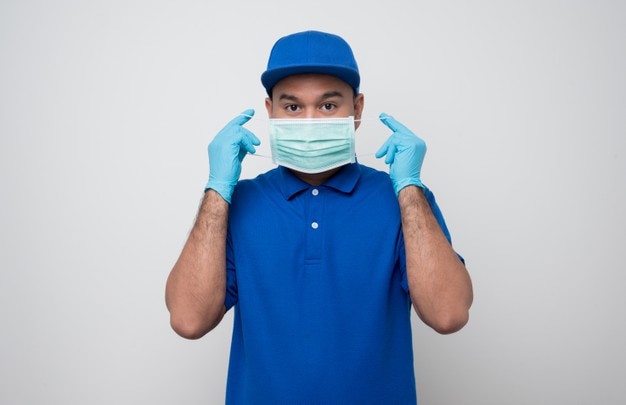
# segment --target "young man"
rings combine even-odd
[[[426,148],[423,141],[389,115],[381,115],[381,120],[393,133],[376,154],[390,164],[389,174],[360,165],[354,157],[354,134],[365,103],[359,91],[359,71],[350,46],[338,36],[313,30],[282,37],[274,46],[261,80],[267,91],[266,107],[269,117],[272,154],[279,166],[252,180],[239,180],[242,159],[260,143],[257,137],[243,127],[254,112],[248,109],[219,132],[209,146],[210,176],[196,222],[167,282],[166,298],[173,329],[184,338],[199,339],[218,324],[227,310],[234,307],[235,313],[226,402],[234,404],[266,403],[311,404],[415,404],[416,400],[410,318],[411,305],[424,322],[441,334],[456,332],[466,324],[472,299],[471,281],[463,262],[449,244],[449,235],[432,193],[420,182],[420,171]]]

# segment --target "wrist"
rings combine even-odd
[[[398,194],[398,198],[404,198],[408,197],[411,198],[419,196],[424,196],[424,191],[423,187],[420,187],[416,185],[409,184],[400,190],[399,190]]]
[[[412,186],[421,190],[425,189],[425,187],[421,181],[422,180],[418,179],[406,178],[408,179],[398,180],[393,180],[394,189],[395,191],[397,196],[399,196],[400,192],[406,188]]]
[[[399,204],[403,220],[413,218],[413,219],[424,216],[424,209],[430,210],[430,205],[428,202],[424,189],[414,185],[410,185],[400,190],[398,197],[398,204]]]
[[[206,188],[204,192],[203,202],[204,201],[205,202],[209,201],[212,205],[219,202],[224,203],[228,206],[231,203],[223,197],[218,191],[212,188]]]
[[[231,182],[224,182],[218,181],[214,179],[210,179],[205,187],[205,194],[208,190],[212,190],[219,194],[229,205],[231,202],[231,197],[236,183],[234,184]]]

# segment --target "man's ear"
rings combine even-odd
[[[265,105],[267,112],[269,118],[272,118],[273,114],[272,112],[273,110],[273,105],[272,101],[270,97],[267,97],[265,100]]]
[[[364,107],[364,94],[362,93],[358,93],[354,98],[354,119],[356,120],[360,120],[361,118]],[[360,122],[361,121],[356,121],[355,124],[355,129],[359,128]]]

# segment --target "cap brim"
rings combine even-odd
[[[334,66],[324,65],[308,65],[304,66],[300,65],[286,66],[280,68],[267,70],[261,76],[261,81],[268,93],[279,81],[289,76],[300,74],[310,73],[325,74],[337,77],[352,87],[357,93],[360,83],[360,77],[358,73],[351,69]]]

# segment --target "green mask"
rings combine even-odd
[[[273,163],[304,173],[320,173],[346,164],[355,162],[355,136],[354,117],[337,118],[270,119],[270,125],[269,130]]]

